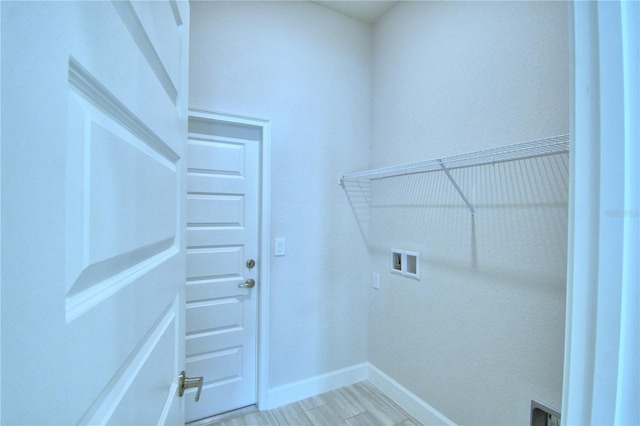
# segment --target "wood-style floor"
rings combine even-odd
[[[268,411],[258,411],[210,424],[212,426],[243,426],[264,425],[268,426],[343,425],[417,426],[421,424],[386,396],[368,381],[364,381],[349,386]]]

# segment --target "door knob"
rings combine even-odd
[[[255,280],[251,279],[247,279],[245,283],[241,284],[239,284],[238,288],[253,288],[255,285]]]
[[[201,375],[200,377],[188,378],[186,376],[185,371],[182,371],[179,376],[179,395],[181,398],[184,394],[184,391],[189,388],[197,388],[195,398],[195,402],[198,402],[200,397],[201,392],[203,383],[203,378]]]

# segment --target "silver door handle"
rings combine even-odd
[[[253,288],[255,285],[255,280],[251,279],[247,279],[245,283],[241,284],[239,284],[238,288]]]
[[[197,388],[195,398],[195,402],[198,402],[200,397],[201,392],[203,383],[203,378],[201,375],[200,377],[188,378],[186,376],[185,371],[182,371],[179,376],[179,395],[181,398],[184,394],[184,391],[189,388]]]

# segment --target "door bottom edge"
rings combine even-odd
[[[186,425],[193,426],[203,426],[208,425],[222,421],[232,418],[237,417],[258,411],[258,408],[256,404],[254,404],[243,407],[204,418],[198,420],[194,420],[186,423]]]

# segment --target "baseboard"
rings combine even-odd
[[[409,413],[417,420],[424,425],[446,425],[455,426],[455,423],[428,404],[404,387],[373,365],[368,362],[368,380],[375,386]]]
[[[269,389],[267,395],[267,401],[259,401],[260,410],[266,410],[275,408],[311,397],[362,381],[368,379],[369,363],[362,363],[299,381]]]
[[[269,389],[267,393],[267,399],[259,402],[259,410],[269,410],[308,398],[365,380],[368,380],[390,398],[424,425],[440,425],[457,426],[452,421],[373,365],[367,362],[327,373],[299,381]]]

